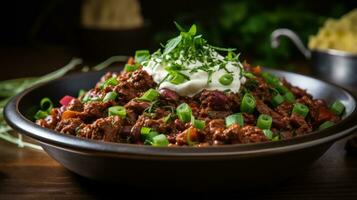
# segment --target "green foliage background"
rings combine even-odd
[[[289,28],[295,31],[307,45],[308,37],[316,33],[318,29],[328,17],[332,17],[337,18],[352,9],[343,3],[343,1],[333,3],[333,5],[319,5],[319,2],[312,4],[308,1],[271,1],[265,2],[254,0],[248,0],[234,1],[224,0],[216,7],[202,8],[192,12],[177,13],[177,21],[187,27],[192,23],[197,23],[199,32],[204,34],[208,41],[214,45],[237,48],[242,54],[243,58],[254,64],[272,67],[287,68],[292,68],[291,61],[296,60],[304,60],[304,58],[287,39],[283,39],[280,47],[276,49],[272,49],[270,45],[270,35],[272,31],[278,28]],[[170,29],[158,31],[155,36],[156,42],[164,41],[175,34],[171,25]]]

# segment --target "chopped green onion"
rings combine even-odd
[[[280,82],[279,78],[278,78],[275,76],[267,72],[262,72],[261,75],[265,81],[266,82],[271,85],[275,86],[279,84]]]
[[[142,127],[140,131],[141,135],[142,141],[145,141],[152,129],[149,127]]]
[[[271,102],[274,107],[276,107],[282,103],[283,103],[285,99],[284,98],[282,95],[278,94],[276,95],[272,98],[272,102]]]
[[[272,140],[274,137],[274,133],[269,129],[263,129],[263,132],[266,137],[270,140]]]
[[[240,113],[235,113],[237,114],[233,114],[226,117],[225,120],[226,127],[229,127],[234,124],[237,124],[242,127],[244,124],[244,119],[242,114]]]
[[[252,113],[253,113],[254,110],[256,106],[256,102],[254,96],[252,94],[248,93],[246,93],[243,97],[240,107],[241,112]]]
[[[345,110],[345,106],[339,101],[335,101],[331,106],[330,109],[332,112],[339,116],[342,114],[343,114],[344,110]]]
[[[243,72],[243,76],[247,77],[248,78],[253,79],[257,77],[253,74],[254,73],[249,72]]]
[[[159,92],[158,92],[154,89],[150,88],[152,89],[150,89],[147,91],[140,97],[138,98],[141,100],[152,102],[156,100],[158,98],[159,94]]]
[[[223,85],[230,85],[233,81],[233,77],[232,75],[227,73],[227,74],[222,75],[219,79],[219,82]]]
[[[116,92],[108,92],[105,96],[103,100],[103,102],[107,102],[110,101],[115,100],[118,95]]]
[[[160,147],[168,146],[169,144],[169,142],[166,136],[167,135],[161,134],[158,135],[152,138],[152,146],[156,146],[157,147],[162,146]]]
[[[49,98],[45,97],[46,98],[41,99],[40,104],[41,110],[45,111],[49,113],[52,109],[53,108],[53,104],[51,100]]]
[[[270,129],[272,124],[272,117],[268,115],[264,114],[262,114],[258,117],[257,122],[257,127],[261,129]]]
[[[155,131],[153,131],[151,130],[147,135],[143,134],[142,135],[144,142],[144,144],[151,145],[152,145],[153,141],[153,138],[157,136],[158,134],[159,136],[159,133]]]
[[[192,111],[190,107],[187,103],[183,103],[179,105],[176,109],[176,113],[179,119],[184,122],[186,123],[191,121],[192,113]]]
[[[293,93],[292,92],[288,92],[284,94],[284,97],[287,102],[292,103],[295,101],[295,97]]]
[[[178,73],[173,73],[175,74],[171,75],[170,82],[176,85],[183,83],[186,79],[182,74]]]
[[[140,65],[136,64],[133,65],[127,64],[124,66],[124,70],[127,72],[131,72],[136,70],[139,69]]]
[[[136,63],[140,63],[140,64],[144,61],[146,61],[150,59],[150,54],[149,50],[137,50],[135,53],[135,61]]]
[[[320,125],[318,129],[319,130],[323,130],[328,128],[334,125],[335,125],[335,123],[331,121],[326,121]]]
[[[91,101],[90,94],[88,93],[82,98],[82,102],[85,103]]]
[[[278,135],[277,135],[271,139],[273,140],[271,141],[279,141],[280,140],[280,136]]]
[[[206,121],[202,120],[195,119],[193,122],[194,127],[200,129],[201,130],[205,128],[205,122]]]
[[[101,87],[99,88],[103,89],[110,85],[115,86],[119,83],[117,79],[115,78],[117,77],[112,77],[108,79],[107,80],[99,86]]]
[[[84,95],[86,95],[84,94],[88,91],[81,89],[78,94],[78,98],[82,97]]]
[[[150,133],[151,129],[150,127],[142,127],[140,132],[142,132],[140,133],[146,135]]]
[[[289,89],[286,87],[282,85],[279,84],[274,86],[281,94],[285,94],[289,92]]]
[[[37,111],[37,112],[34,116],[35,119],[37,120],[42,119],[48,116],[50,114],[46,111],[41,110]]]
[[[109,107],[108,112],[109,116],[120,116],[118,117],[125,118],[126,116],[126,109],[122,106],[111,106],[113,107]]]
[[[295,103],[293,108],[292,113],[298,114],[299,115],[303,117],[304,118],[306,117],[309,111],[309,109],[306,105],[299,103]]]

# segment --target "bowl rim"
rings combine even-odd
[[[331,83],[307,76],[291,72],[265,68],[266,71],[293,75],[316,80],[342,91],[347,96],[353,100],[355,106],[351,114],[332,127],[321,131],[316,131],[309,134],[290,139],[273,142],[267,142],[251,144],[237,144],[216,146],[200,147],[155,147],[144,145],[106,142],[77,137],[70,135],[62,134],[50,129],[44,128],[27,119],[19,110],[19,105],[24,96],[36,89],[55,82],[59,82],[70,78],[74,78],[82,73],[76,73],[48,82],[36,85],[29,88],[12,98],[5,107],[4,112],[4,117],[8,124],[15,130],[37,140],[41,143],[72,151],[81,152],[86,152],[106,155],[108,154],[123,157],[150,159],[150,158],[189,159],[208,159],[214,157],[230,157],[256,155],[264,155],[294,151],[315,146],[326,143],[331,143],[350,134],[357,129],[357,106],[356,97],[344,88]],[[87,72],[87,74],[96,73],[100,72]]]
[[[341,50],[333,49],[312,49],[311,52],[317,54],[321,54],[333,56],[344,57],[344,58],[357,59],[357,54],[355,53],[353,53]]]

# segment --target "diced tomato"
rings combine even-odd
[[[67,95],[65,96],[60,100],[60,104],[64,106],[66,106],[74,99],[76,98],[68,95]]]
[[[128,60],[127,64],[132,65],[136,64],[135,63],[135,59],[132,57],[131,56]]]
[[[257,67],[252,68],[252,73],[257,75],[261,73],[261,67],[259,66],[255,66]]]
[[[63,119],[61,120],[72,118],[80,117],[82,113],[77,111],[67,110],[63,112],[61,118]]]

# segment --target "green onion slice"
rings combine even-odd
[[[237,114],[233,114],[226,117],[225,120],[226,127],[229,127],[234,124],[237,124],[242,127],[244,124],[244,118],[242,114],[240,113],[235,113]]]
[[[241,112],[252,113],[253,113],[256,106],[256,102],[254,96],[252,94],[248,93],[246,93],[243,97],[240,107]]]
[[[126,109],[122,106],[111,106],[113,107],[109,107],[108,111],[108,115],[111,116],[118,116],[122,118],[125,118],[126,116]]]
[[[116,99],[118,95],[116,92],[108,92],[105,96],[103,100],[103,102],[105,102],[112,101]]]
[[[159,96],[159,92],[158,92],[154,89],[150,88],[152,89],[150,89],[147,91],[140,97],[138,98],[141,100],[152,102],[156,100]]]
[[[223,85],[229,85],[233,82],[233,78],[232,74],[228,74],[228,73],[223,75],[219,78],[219,82]]]
[[[303,117],[304,118],[306,117],[309,112],[309,108],[305,105],[300,103],[295,103],[293,108],[292,113],[298,114],[299,115]]]
[[[184,122],[186,123],[191,121],[192,113],[192,111],[190,107],[187,103],[183,103],[179,105],[176,109],[176,113],[179,119]]]
[[[37,120],[42,119],[48,116],[50,114],[46,111],[41,110],[37,111],[37,112],[34,116],[35,119]]]
[[[345,107],[340,101],[336,101],[331,105],[330,109],[332,112],[339,116],[342,115],[345,109]]]
[[[150,54],[149,50],[137,50],[135,53],[135,61],[136,63],[140,63],[140,64],[144,61],[146,61],[150,59]]]
[[[169,145],[169,142],[166,136],[167,135],[161,134],[158,135],[152,138],[152,146],[159,147],[164,147]]]
[[[42,99],[41,98],[40,105],[41,110],[45,111],[49,113],[52,109],[53,108],[53,104],[51,100],[47,97],[46,97]]]
[[[326,121],[320,125],[318,129],[319,130],[323,130],[328,128],[334,125],[335,125],[335,123],[331,121]]]
[[[270,129],[272,124],[272,117],[268,115],[264,114],[262,114],[258,117],[257,122],[257,127],[264,130],[265,129]]]

